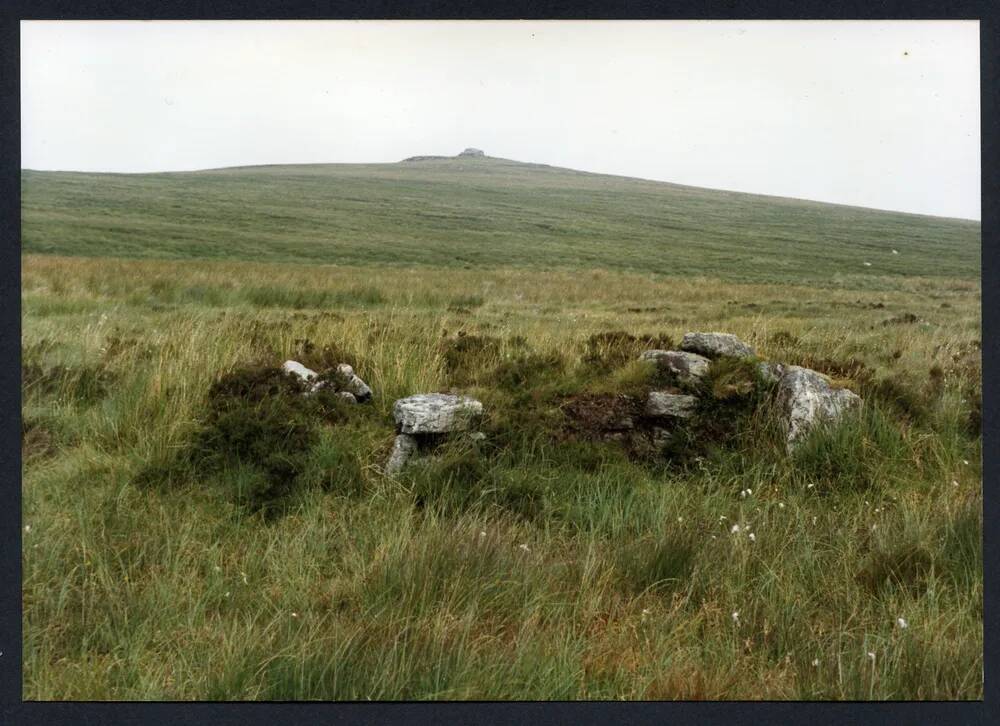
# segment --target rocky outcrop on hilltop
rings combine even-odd
[[[432,155],[422,155],[409,157],[403,160],[405,162],[435,161],[443,161],[461,158],[486,158],[485,151],[475,148],[470,147],[465,149],[461,152],[454,156]]]

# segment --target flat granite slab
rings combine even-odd
[[[466,430],[482,415],[483,407],[481,402],[469,397],[438,393],[418,394],[394,402],[393,414],[402,434],[432,434]]]

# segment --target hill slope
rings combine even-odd
[[[23,171],[22,176],[23,252],[91,256],[239,259],[303,263],[602,268],[669,274],[704,274],[733,280],[830,282],[845,276],[917,275],[967,277],[979,276],[980,230],[979,223],[689,187],[490,158],[455,157],[382,164],[256,166],[182,173],[120,174]]]

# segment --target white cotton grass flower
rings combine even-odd
[[[479,535],[481,539],[482,538],[485,538],[487,535],[488,534],[484,531],[480,531]]]
[[[248,580],[247,576],[245,572],[240,572],[242,578],[243,584],[248,585]]]
[[[645,619],[651,612],[651,610],[647,608],[644,608],[641,612],[642,619]]]
[[[812,664],[813,667],[819,667],[820,663],[820,661],[818,658],[814,658],[816,659],[813,659]]]
[[[872,263],[866,261],[862,264],[866,267],[871,267],[872,265]]]
[[[813,483],[811,483],[807,485],[807,489],[811,489],[814,488],[815,484]]]
[[[908,623],[905,618],[899,617],[896,621],[896,625],[901,629],[905,629],[908,627]]]
[[[222,569],[221,566],[217,565],[216,564],[213,568],[214,572],[219,573],[223,570]]]
[[[874,665],[876,658],[876,653],[873,651],[869,651],[868,653],[867,651],[867,656],[871,661]]]
[[[784,509],[785,508],[785,504],[783,502],[779,502],[778,504],[778,508],[780,509]]]
[[[739,625],[740,623],[740,616],[739,611],[733,611],[731,615],[731,618],[734,624]]]
[[[24,531],[26,534],[30,534],[32,529],[30,524],[26,524],[24,527]]]
[[[292,618],[298,618],[299,616],[297,612],[291,612],[291,614],[290,614]]]
[[[523,551],[525,552],[529,552],[531,550],[530,549],[527,544],[520,544],[518,548]]]
[[[752,532],[750,532],[748,536],[748,538],[751,542],[755,542],[756,540],[755,534]]]
[[[733,534],[737,534],[739,533],[741,528],[739,524],[735,524],[731,527],[730,532]]]
[[[747,489],[743,489],[740,493],[740,497],[745,499],[746,498],[752,495],[752,490],[748,488]]]
[[[951,482],[953,487],[957,487],[959,486],[959,482],[956,480],[952,480],[952,482]]]
[[[893,255],[897,255],[899,254],[898,250],[894,249],[891,250],[891,251]]]
[[[683,521],[683,517],[682,516],[678,516],[677,518],[677,522],[680,523],[684,522]]]
[[[967,460],[963,459],[962,461],[963,465],[967,465],[966,466],[970,464],[969,460]]]

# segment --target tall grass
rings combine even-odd
[[[28,699],[977,699],[982,697],[981,439],[973,421],[980,386],[978,289],[951,280],[892,280],[876,291],[665,280],[620,274],[319,269],[229,263],[129,262],[25,257],[23,270],[24,442],[24,696]],[[764,406],[713,447],[672,461],[636,458],[615,443],[582,441],[567,434],[560,404],[568,395],[632,390],[646,374],[630,360],[644,336],[679,337],[690,328],[733,331],[774,359],[822,366],[866,397],[861,414],[787,456],[772,413]],[[307,464],[277,517],[248,507],[231,492],[254,468],[211,469],[185,459],[155,486],[143,485],[140,473],[176,462],[208,421],[207,392],[221,376],[246,367],[321,360],[324,348],[349,361],[377,393],[372,403],[336,425],[317,422]],[[477,395],[486,405],[485,443],[455,440],[396,479],[381,473],[393,437],[391,402],[409,393],[450,389]],[[908,311],[927,322],[882,324]]]

